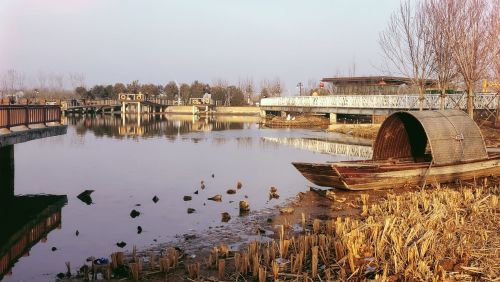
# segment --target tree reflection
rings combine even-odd
[[[233,130],[239,130],[247,128],[253,123],[258,121],[257,117],[200,117],[189,115],[105,115],[100,115],[96,116],[69,116],[67,123],[75,125],[77,134],[84,135],[91,131],[96,137],[109,137],[121,139],[126,138],[138,138],[165,137],[170,140],[176,140],[179,136],[194,132],[203,132]],[[200,140],[192,140],[196,142]]]

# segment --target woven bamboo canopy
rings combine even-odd
[[[485,143],[480,130],[476,123],[466,115],[463,111],[457,110],[438,110],[436,111],[416,111],[398,112],[393,114],[386,119],[381,126],[374,145],[373,159],[376,160],[403,158],[413,158],[416,162],[421,161],[428,161],[432,159],[433,163],[439,165],[460,163],[488,158]]]

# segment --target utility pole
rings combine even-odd
[[[302,96],[302,86],[303,86],[302,82],[299,82],[297,85],[297,86],[299,89],[299,96]]]

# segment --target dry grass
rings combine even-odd
[[[486,124],[482,126],[481,127],[481,131],[484,137],[485,141],[487,147],[500,147],[500,128],[494,128],[492,125]]]
[[[265,281],[298,281],[306,279],[318,281],[374,279],[378,281],[418,280],[423,281],[453,280],[462,281],[480,280],[495,281],[500,275],[500,213],[498,184],[490,185],[486,179],[479,185],[454,189],[437,187],[431,189],[401,194],[388,194],[386,200],[370,203],[370,197],[361,195],[359,200],[362,216],[357,219],[346,217],[323,221],[312,219],[303,231],[295,231],[289,226],[278,225],[275,240],[264,242],[253,241],[238,251],[230,251],[226,245],[215,246],[203,264],[186,258],[181,259],[175,249],[168,249],[158,260],[159,264],[151,263],[151,269],[142,271],[142,262],[136,258],[129,261],[130,278],[146,280],[164,279],[168,274],[169,280],[180,281],[184,280],[213,281],[217,280],[234,281],[254,280]],[[297,225],[305,224],[299,218]]]
[[[287,120],[287,118],[279,117],[266,118],[264,125],[271,127],[302,127],[300,128],[309,127],[328,126],[330,123],[329,119],[321,116],[311,116],[306,115],[302,116],[297,116],[292,118],[294,119]]]
[[[380,124],[346,124],[344,125],[339,125],[329,128],[329,131],[345,134],[351,135],[356,137],[360,137],[374,140],[376,138],[378,131],[380,127]]]

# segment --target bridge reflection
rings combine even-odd
[[[344,137],[337,138],[337,140],[333,139],[329,140],[310,138],[275,137],[263,137],[264,141],[278,144],[282,144],[305,150],[321,153],[335,155],[341,155],[366,159],[370,159],[372,156],[372,152],[371,141],[366,139],[354,138],[350,140]]]
[[[260,121],[259,117],[222,116],[212,117],[198,117],[190,115],[167,115],[127,115],[115,116],[105,115],[93,117],[67,117],[67,123],[75,125],[77,134],[84,135],[89,131],[93,132],[95,136],[102,137],[102,136],[118,138],[131,138],[140,137],[144,138],[160,136],[165,136],[170,139],[182,135],[193,132],[201,132],[218,131],[249,128],[252,123]]]
[[[44,195],[35,195],[31,196],[15,196],[3,203],[0,209],[0,220],[2,224],[0,231],[0,281],[5,275],[10,273],[11,269],[20,257],[29,256],[30,249],[40,241],[44,242],[48,234],[56,228],[60,228],[61,224],[61,210],[67,201],[66,196]]]
[[[0,229],[0,281],[4,276],[9,274],[13,266],[21,257],[29,255],[30,249],[40,241],[45,241],[49,232],[61,226],[61,211],[67,200],[67,196],[45,195],[34,195],[18,196],[14,195],[14,180],[15,174],[14,167],[14,146],[0,147],[0,221],[2,225]]]

